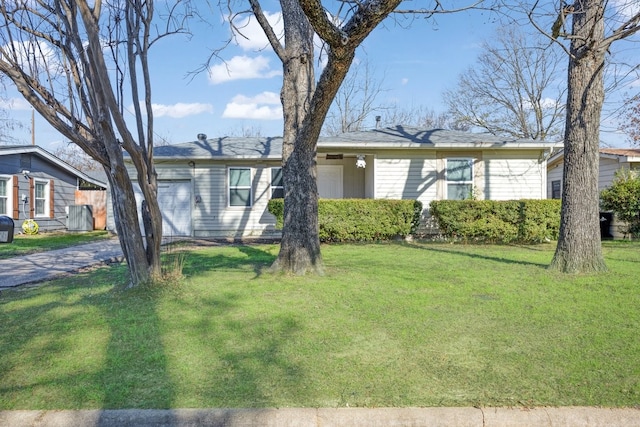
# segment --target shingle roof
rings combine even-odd
[[[559,144],[555,142],[544,142],[526,139],[517,139],[500,137],[486,133],[475,133],[437,129],[429,129],[401,126],[345,133],[336,136],[320,137],[318,143],[318,151],[337,149],[346,150],[350,148],[354,150],[366,149],[425,148],[519,148],[549,149]],[[220,137],[222,138],[204,139],[167,146],[156,147],[154,153],[155,158],[211,159],[218,158],[241,159],[245,158],[280,159],[282,154],[282,137]]]
[[[467,144],[489,143],[490,144],[501,144],[513,142],[527,142],[534,143],[539,141],[500,137],[487,133],[478,133],[466,132],[442,129],[430,129],[398,125],[393,127],[380,128],[371,130],[345,133],[335,136],[321,138],[322,143],[332,143],[336,142],[347,143],[373,143],[380,142],[389,143],[440,144],[446,143]]]
[[[90,183],[103,188],[106,188],[106,179],[104,180],[90,176],[70,165],[51,153],[39,146],[35,145],[0,145],[0,155],[31,153],[36,154],[65,170]]]
[[[626,148],[622,149],[606,148],[602,148],[599,153],[619,156],[634,157],[640,157],[640,149],[636,149]]]
[[[280,159],[282,155],[282,137],[277,137],[273,138],[269,137],[219,137],[221,138],[203,139],[174,145],[155,147],[154,152],[154,158],[183,158],[187,159],[200,158],[267,158]]]

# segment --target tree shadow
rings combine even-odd
[[[413,243],[401,242],[400,244],[418,249],[436,253],[443,253],[465,257],[493,261],[508,264],[527,265],[539,267],[547,269],[549,263],[539,263],[528,261],[498,257],[476,253],[472,253],[462,250],[450,249],[455,246],[448,245],[447,248],[436,244],[424,245]]]
[[[126,289],[127,277],[125,266],[111,266],[48,283],[34,289],[4,292],[0,307],[0,353],[0,409],[105,409],[140,408],[171,409],[183,398],[184,388],[198,388],[196,404],[209,401],[240,405],[250,402],[256,407],[274,407],[279,398],[269,387],[264,386],[265,378],[276,378],[289,389],[299,386],[305,377],[298,364],[280,350],[299,331],[299,319],[281,314],[260,313],[254,316],[243,313],[242,305],[248,294],[230,292],[201,294],[175,292],[158,289]],[[257,276],[274,261],[275,255],[255,247],[242,245],[231,255],[208,255],[196,252],[187,254],[186,272],[196,275],[207,269],[238,271],[253,270]],[[110,425],[114,415],[108,410],[98,416],[97,425]],[[198,380],[184,384],[184,368]],[[180,319],[181,307],[196,320]],[[170,424],[177,421],[170,412],[162,419]],[[191,345],[205,348],[200,352],[190,352]],[[204,367],[204,375],[196,372],[198,366]],[[177,309],[175,317],[166,305]],[[184,366],[179,360],[190,361]]]
[[[222,254],[212,255],[204,253],[200,251],[189,251],[185,256],[185,263],[183,273],[187,276],[194,276],[204,271],[211,270],[221,271],[222,270],[245,270],[250,267],[255,273],[254,279],[258,277],[272,265],[277,256],[257,247],[249,245],[232,245],[237,248],[239,253],[234,255],[228,254]]]

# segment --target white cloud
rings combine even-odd
[[[245,119],[270,120],[277,120],[282,119],[282,108],[279,95],[273,92],[264,92],[253,97],[249,97],[242,95],[237,95],[227,105],[223,113],[222,117],[226,118]]]
[[[155,117],[161,117],[180,118],[206,113],[213,113],[213,107],[211,104],[197,103],[177,103],[172,105],[152,104],[153,113]]]
[[[209,79],[212,84],[217,84],[229,81],[242,79],[271,78],[282,74],[282,70],[275,70],[270,68],[270,59],[264,56],[260,55],[254,58],[242,55],[234,57],[225,63],[213,66],[209,70]]]
[[[237,43],[243,50],[247,51],[254,50],[252,51],[263,50],[266,48],[271,49],[271,46],[261,27],[253,15],[249,15],[248,17],[234,23],[236,29],[233,32]],[[263,12],[278,38],[282,40],[284,32],[284,27],[282,17],[280,12],[273,13]]]
[[[31,110],[32,108],[31,104],[28,103],[25,99],[20,97],[12,98],[5,100],[0,100],[0,108],[2,109],[18,111]]]
[[[402,78],[401,81],[401,85],[405,85],[408,84],[409,80],[408,78]]]

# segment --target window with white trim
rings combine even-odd
[[[35,181],[34,186],[34,198],[35,216],[48,216],[48,212],[47,209],[49,205],[49,181]]]
[[[282,171],[282,167],[271,168],[271,198],[277,199],[278,198],[284,198],[284,185]]]
[[[252,173],[251,168],[228,168],[228,194],[229,206],[236,207],[252,207]]]
[[[472,198],[473,190],[473,158],[447,158],[446,173],[447,199],[452,200],[462,200]]]
[[[0,215],[11,216],[12,212],[11,211],[12,208],[11,203],[12,200],[11,195],[11,187],[12,179],[9,177],[0,177]]]

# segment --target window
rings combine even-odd
[[[284,185],[282,172],[282,168],[278,167],[279,168],[271,168],[271,198],[284,198]]]
[[[446,171],[447,193],[447,199],[452,200],[461,200],[471,198],[473,190],[473,159],[467,158],[447,159]]]
[[[47,216],[48,196],[48,182],[40,181],[35,181],[34,191],[35,213],[36,216]]]
[[[251,170],[250,168],[229,168],[228,172],[229,194],[229,206],[233,206],[248,207],[252,206]]]
[[[0,177],[0,215],[12,216],[10,210],[11,210],[10,187],[11,189],[10,182],[10,178]]]
[[[552,190],[552,194],[551,198],[554,199],[561,199],[561,181],[559,180],[555,180],[551,182]]]

